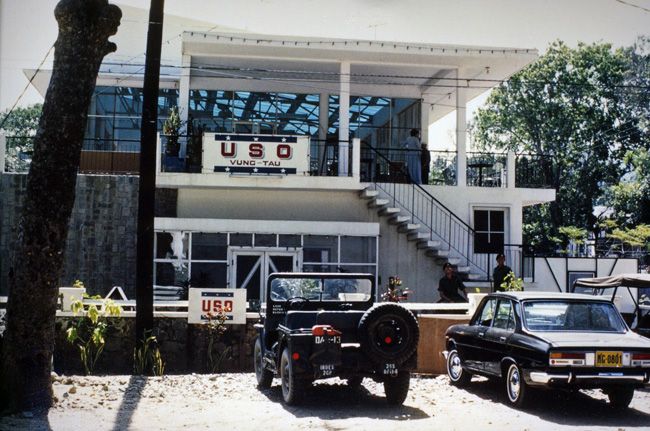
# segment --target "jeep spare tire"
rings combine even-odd
[[[393,363],[402,363],[409,359],[417,350],[419,335],[419,326],[416,318],[410,311],[398,304],[392,303],[382,303],[372,307],[363,315],[359,323],[360,348],[374,362],[378,364]]]

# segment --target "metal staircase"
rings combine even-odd
[[[361,191],[360,197],[368,202],[369,207],[377,210],[379,215],[388,218],[389,224],[395,225],[399,232],[405,235],[417,248],[426,250],[426,254],[440,266],[449,261],[461,276],[467,280],[488,280],[488,262],[486,254],[474,254],[475,233],[472,228],[418,184],[410,183],[390,183],[378,182],[372,182],[369,187]],[[386,163],[391,164],[381,153],[374,151],[377,157],[384,158]],[[403,172],[405,178],[409,177]]]

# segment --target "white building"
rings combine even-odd
[[[436,301],[442,263],[449,261],[472,282],[488,282],[496,252],[504,251],[509,264],[519,276],[525,276],[522,246],[522,207],[552,201],[555,193],[541,184],[531,187],[520,174],[534,166],[534,159],[517,159],[514,154],[478,154],[468,152],[466,103],[537,59],[533,49],[301,38],[184,30],[175,55],[179,67],[162,68],[159,118],[161,126],[173,106],[178,106],[182,122],[202,123],[206,133],[199,151],[182,135],[179,155],[163,154],[167,140],[163,135],[157,187],[172,190],[174,211],[156,219],[156,286],[189,283],[198,287],[247,288],[249,301],[258,299],[266,276],[273,271],[337,271],[373,273],[382,287],[390,276],[399,276],[413,292],[413,302]],[[142,82],[142,66],[106,59],[92,104],[85,147],[86,151],[138,151]],[[402,146],[412,128],[421,130],[421,140],[429,143],[428,126],[454,110],[457,118],[457,153],[432,153],[430,184],[410,184],[402,172],[408,157]],[[33,83],[44,95],[49,75],[41,71]],[[128,57],[129,43],[126,35],[117,41],[122,57]],[[143,13],[126,7],[125,13]]]

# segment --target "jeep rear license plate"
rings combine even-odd
[[[335,369],[335,365],[329,364],[322,364],[318,367],[320,371],[323,376],[329,376],[333,375]]]
[[[315,344],[341,344],[341,336],[337,335],[316,335],[315,337],[314,335],[314,340]]]
[[[602,351],[597,351],[596,354],[596,366],[605,367],[622,367],[622,352]]]
[[[386,364],[384,365],[383,374],[386,375],[397,375],[398,373],[398,369],[396,364]]]

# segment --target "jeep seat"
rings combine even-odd
[[[286,316],[285,325],[288,328],[292,330],[303,328],[307,328],[311,329],[315,325],[317,324],[317,312],[313,311],[289,311]]]

